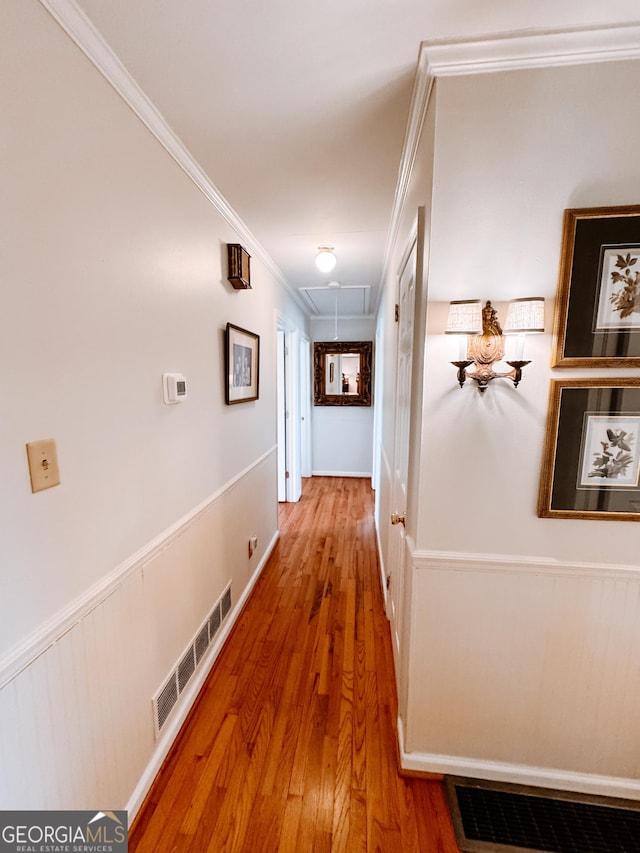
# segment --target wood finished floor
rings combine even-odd
[[[373,493],[368,479],[315,477],[305,481],[301,502],[282,505],[280,519],[281,537],[131,829],[130,853],[217,853],[233,851],[310,853],[316,851],[355,853],[459,853],[440,782],[399,776],[395,727],[397,712],[390,634],[380,588],[373,518]]]

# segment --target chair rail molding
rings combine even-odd
[[[135,572],[150,562],[154,556],[167,547],[201,516],[209,510],[215,502],[276,452],[275,445],[180,519],[74,600],[0,657],[0,690],[16,677],[60,638],[109,597]]]
[[[632,565],[576,562],[526,556],[462,553],[442,551],[416,550],[414,544],[407,536],[407,546],[412,566],[418,571],[425,570],[434,570],[520,574],[530,574],[561,577],[572,577],[577,579],[620,580],[631,582],[640,582],[640,567]]]

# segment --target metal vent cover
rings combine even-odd
[[[160,692],[155,701],[155,717],[156,727],[159,732],[169,716],[178,698],[178,689],[175,674],[173,672],[170,678]]]
[[[212,641],[215,634],[219,628],[221,623],[220,606],[219,601],[215,606],[210,615],[208,620],[209,628],[209,633]]]
[[[195,670],[195,655],[194,644],[192,644],[184,655],[179,664],[177,670],[179,691],[181,694]]]
[[[640,850],[640,802],[480,780],[446,777],[445,784],[458,847],[466,853],[562,853],[629,853]]]
[[[231,609],[231,583],[214,605],[211,611],[182,655],[178,663],[172,670],[163,685],[153,698],[152,702],[153,708],[155,734],[157,738],[176,705],[180,695],[204,658],[207,650],[211,644],[225,617]]]
[[[224,619],[231,607],[231,589],[229,586],[221,598],[221,611],[222,619]]]
[[[200,663],[210,643],[209,628],[209,620],[207,619],[197,636],[194,642],[194,648],[196,660],[196,666]]]

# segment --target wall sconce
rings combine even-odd
[[[539,297],[529,297],[510,301],[504,332],[500,325],[496,311],[488,300],[483,309],[480,300],[451,301],[445,334],[461,335],[459,359],[451,363],[457,368],[457,379],[461,389],[467,377],[476,381],[480,393],[484,391],[493,378],[510,378],[516,388],[522,377],[522,368],[531,362],[523,359],[525,333],[544,332],[544,299]],[[517,335],[515,359],[506,362],[512,369],[506,372],[496,372],[493,366],[505,356],[505,334]],[[473,372],[466,371],[473,364]]]
[[[315,259],[316,266],[321,272],[328,273],[335,267],[337,260],[332,247],[328,246],[318,246],[318,253]]]

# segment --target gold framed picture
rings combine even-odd
[[[626,377],[614,379],[603,378],[552,380],[537,515],[546,518],[564,518],[640,521],[640,379]]]
[[[562,246],[554,330],[555,344],[552,363],[553,367],[640,367],[640,205],[629,206],[568,209],[564,211]]]

